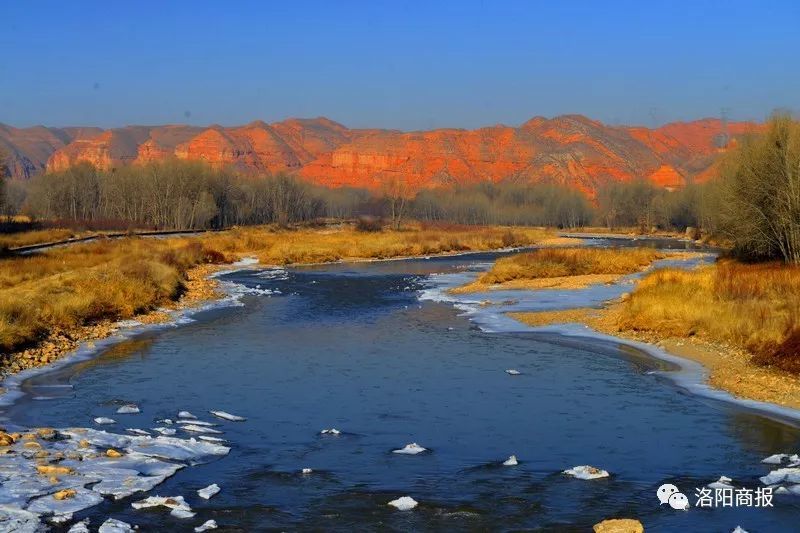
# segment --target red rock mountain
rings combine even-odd
[[[0,125],[0,146],[10,153],[11,171],[15,178],[25,179],[44,170],[59,170],[84,160],[104,169],[172,157],[203,160],[215,165],[229,165],[248,173],[288,172],[319,184],[335,187],[352,186],[378,190],[390,181],[403,180],[413,189],[511,179],[527,182],[550,182],[566,184],[592,194],[604,183],[644,177],[663,187],[681,187],[690,180],[709,178],[715,157],[730,138],[759,127],[751,123],[722,123],[715,119],[669,124],[656,128],[608,126],[577,114],[548,118],[536,117],[515,128],[501,125],[472,130],[446,129],[414,132],[350,129],[328,119],[291,119],[271,124],[258,121],[240,127],[167,125],[163,126],[132,126],[102,131],[97,128],[16,128]]]

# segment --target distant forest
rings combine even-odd
[[[27,183],[6,180],[1,202],[4,215],[26,214],[36,219],[61,221],[89,227],[143,227],[163,229],[195,229],[271,223],[286,224],[325,218],[350,219],[366,216],[386,219],[386,223],[398,226],[406,219],[476,225],[499,224],[573,228],[593,224],[611,227],[676,228],[699,225],[703,216],[705,187],[693,186],[672,193],[643,180],[629,183],[615,183],[600,189],[594,203],[579,191],[560,185],[504,182],[426,190],[411,195],[400,181],[390,182],[379,192],[348,188],[331,189],[312,185],[287,175],[259,177],[246,176],[224,169],[215,169],[201,162],[170,160],[101,171],[86,163],[36,177]]]

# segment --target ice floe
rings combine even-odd
[[[519,370],[513,369],[507,369],[505,372],[510,375],[515,376],[521,375],[521,373]]]
[[[0,530],[3,531],[23,533],[34,533],[42,530],[42,525],[37,514],[8,505],[0,505]]]
[[[116,414],[132,414],[141,413],[140,409],[137,405],[133,404],[125,404],[117,409]]]
[[[135,509],[139,509],[162,506],[170,509],[170,515],[177,518],[186,519],[194,517],[195,514],[182,496],[169,497],[151,496],[143,500],[130,504]]]
[[[784,453],[775,454],[768,457],[760,461],[765,464],[773,464],[777,465],[782,464],[784,460],[788,459],[789,455]]]
[[[206,426],[199,425],[193,424],[186,424],[181,426],[181,430],[199,433],[216,434],[221,434],[222,432],[211,428]]]
[[[722,476],[716,481],[708,484],[707,487],[713,489],[727,489],[732,488],[732,479],[726,476]]]
[[[218,437],[214,437],[205,435],[199,435],[198,439],[209,442],[216,443],[225,443],[228,442],[224,439]]]
[[[511,455],[510,457],[503,462],[503,466],[514,466],[518,465],[518,460],[516,456],[517,455]]]
[[[773,485],[784,482],[795,483],[800,483],[800,468],[795,467],[793,468],[780,468],[772,471],[768,474],[759,478],[762,483],[766,485]]]
[[[303,468],[301,471],[302,474],[307,475],[313,473],[313,470],[310,468]]]
[[[328,429],[324,429],[320,431],[320,434],[325,435],[340,435],[341,432],[338,429],[334,428],[330,428]]]
[[[126,428],[126,432],[127,431],[134,434],[142,436],[148,436],[151,434],[145,430],[140,429],[136,428]]]
[[[72,519],[73,514],[87,508],[92,507],[100,503],[104,498],[96,491],[82,488],[62,490],[60,494],[68,494],[68,496],[56,497],[59,493],[46,495],[33,499],[26,508],[26,510],[40,515],[51,516],[50,520],[57,523]]]
[[[98,417],[94,418],[94,423],[101,425],[106,425],[115,424],[116,422],[115,420],[107,417]]]
[[[748,533],[747,531],[740,526],[736,526],[736,528],[731,532],[734,533]]]
[[[565,474],[583,480],[590,480],[609,477],[609,472],[589,465],[583,465],[579,466],[576,466],[570,469],[562,471]]]
[[[198,533],[212,529],[217,529],[218,526],[215,520],[212,519],[205,522],[201,525],[194,528],[194,531]]]
[[[180,411],[177,416],[180,418],[191,419],[197,419],[197,417],[190,412],[188,411]]]
[[[69,428],[60,430],[61,434],[68,436],[77,441],[85,440],[88,444],[102,448],[121,448],[128,445],[134,437],[112,433],[106,431],[89,428]]]
[[[215,495],[221,491],[220,487],[216,484],[212,484],[196,492],[201,497],[207,500]]]
[[[211,410],[209,413],[219,418],[230,421],[245,421],[247,418],[228,413],[224,411],[220,411]]]
[[[152,429],[152,430],[161,434],[162,435],[169,436],[177,434],[177,430],[173,428],[157,427],[153,428]]]
[[[102,524],[98,530],[98,533],[131,533],[135,530],[127,523],[113,518],[110,518]]]
[[[393,453],[397,454],[414,455],[422,453],[428,450],[414,442],[407,445],[400,449],[391,450]]]
[[[196,419],[186,419],[184,420],[178,420],[176,424],[183,425],[196,425],[209,427],[213,427],[219,425],[213,423],[200,420]]]
[[[418,506],[418,502],[412,498],[408,496],[404,496],[397,499],[388,502],[388,505],[396,508],[401,511],[405,511],[410,510]]]
[[[69,528],[68,533],[90,533],[88,526],[90,522],[88,518],[74,524]]]
[[[161,436],[115,434],[91,428],[67,428],[57,430],[49,429],[32,432],[35,438],[19,440],[7,446],[0,466],[0,531],[36,531],[43,518],[52,523],[61,523],[72,519],[73,514],[99,504],[107,497],[118,500],[140,492],[149,491],[186,466],[207,462],[228,453],[230,448],[218,444],[195,440]],[[37,454],[30,453],[32,442],[37,450],[45,451],[56,460],[49,464]],[[171,513],[177,518],[189,518],[195,513],[180,506]],[[116,522],[108,522],[101,531],[130,531]]]

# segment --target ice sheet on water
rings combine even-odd
[[[716,490],[718,489],[723,490],[732,488],[732,479],[726,476],[722,476],[716,481],[708,484],[707,487]]]
[[[230,452],[230,448],[222,445],[191,439],[183,439],[172,437],[158,436],[160,437],[136,437],[127,449],[130,452],[136,452],[153,457],[181,461],[186,461],[192,464],[199,464],[211,456],[223,456]]]
[[[140,409],[137,405],[133,404],[127,404],[122,406],[117,409],[116,413],[121,414],[131,414],[140,413]]]
[[[775,454],[768,457],[760,461],[765,464],[780,464],[789,457],[788,454],[781,453],[779,454]]]
[[[141,476],[137,470],[120,468],[118,469],[109,469],[104,471],[104,477],[102,481],[92,487],[93,491],[106,496],[111,496],[116,500],[130,496],[138,492],[145,492],[150,490],[164,481],[167,476]]]
[[[518,464],[518,460],[516,456],[517,455],[510,455],[508,459],[503,462],[503,466],[517,466]]]
[[[131,533],[134,531],[130,524],[122,521],[110,518],[102,524],[98,530],[98,533]]]
[[[563,471],[564,474],[569,475],[578,479],[587,480],[591,480],[609,477],[609,472],[598,468],[587,465],[582,465],[580,466],[576,466],[570,469]]]
[[[170,514],[174,517],[184,519],[193,517],[195,514],[182,496],[169,497],[151,496],[142,500],[131,504],[134,509],[140,509],[163,506],[171,510]]]
[[[196,492],[201,497],[205,499],[209,499],[221,491],[220,487],[216,484],[212,484]]]
[[[133,437],[108,432],[104,430],[98,430],[90,428],[68,428],[60,432],[76,440],[85,440],[94,446],[104,448],[121,448],[128,445]]]
[[[48,476],[39,475],[36,471],[33,462],[20,466],[20,473],[11,477],[2,483],[0,487],[0,504],[9,505],[22,509],[30,499],[40,496],[51,494],[60,490],[69,489],[78,489],[89,483],[97,481],[101,478],[94,476],[86,477],[66,476],[60,477],[58,483],[51,483]]]
[[[26,508],[28,511],[42,515],[54,515],[57,521],[62,521],[71,519],[73,514],[82,510],[99,504],[103,499],[101,495],[91,490],[83,488],[75,488],[76,492],[74,496],[59,500],[55,498],[50,494],[33,499]]]
[[[14,506],[0,505],[0,531],[6,531],[18,533],[32,533],[41,531],[42,525],[38,515],[34,513],[20,509]]]
[[[212,529],[217,529],[218,526],[215,520],[212,519],[205,522],[201,525],[194,528],[194,532],[200,533]]]
[[[170,513],[170,515],[176,518],[183,519],[188,519],[194,517],[196,513],[188,511],[181,509],[173,509]]]
[[[205,421],[194,419],[187,419],[185,420],[178,420],[176,424],[183,425],[196,425],[210,427],[217,426],[218,424],[213,423]]]
[[[209,442],[216,443],[224,443],[228,442],[226,440],[221,438],[204,435],[199,435],[198,439]]]
[[[388,505],[396,508],[401,511],[405,511],[410,510],[414,508],[418,505],[418,502],[412,498],[408,496],[404,496],[389,502],[388,501]]]
[[[91,533],[88,527],[90,522],[88,518],[76,523],[71,526],[67,533]]]
[[[94,423],[101,425],[106,425],[115,424],[116,422],[115,420],[108,417],[98,417],[94,418]]]
[[[133,470],[147,476],[162,476],[169,477],[185,466],[183,464],[165,461],[144,454],[132,452],[118,458],[101,457],[91,461],[64,461],[60,464],[71,467],[83,475],[95,474],[100,477],[106,470],[115,469]]]
[[[282,268],[269,268],[271,269],[266,269],[258,273],[256,276],[263,279],[276,280],[284,280],[288,279],[288,274],[286,270]]]
[[[181,411],[177,414],[179,418],[192,419],[196,419],[197,417],[190,412],[188,411]]]
[[[180,428],[185,431],[208,434],[221,434],[222,432],[211,428],[207,426],[205,426],[194,424],[185,424]]]
[[[796,483],[800,483],[800,468],[779,468],[760,478],[761,482],[766,485],[772,485],[784,482]]]
[[[140,429],[136,428],[126,428],[126,432],[127,431],[134,434],[142,436],[148,436],[151,434],[145,430]]]
[[[177,431],[177,430],[173,428],[159,427],[153,427],[152,430],[163,435],[168,436],[175,435]]]
[[[224,411],[215,410],[211,410],[210,413],[216,417],[230,421],[245,421],[247,418],[236,415],[228,413]]]
[[[400,449],[393,450],[393,453],[398,454],[410,455],[414,455],[422,453],[428,450],[421,446],[416,443],[410,443]]]

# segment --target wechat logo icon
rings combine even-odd
[[[661,505],[667,504],[675,510],[688,510],[690,506],[688,498],[674,485],[670,484],[662,484],[657,491],[657,496]]]

